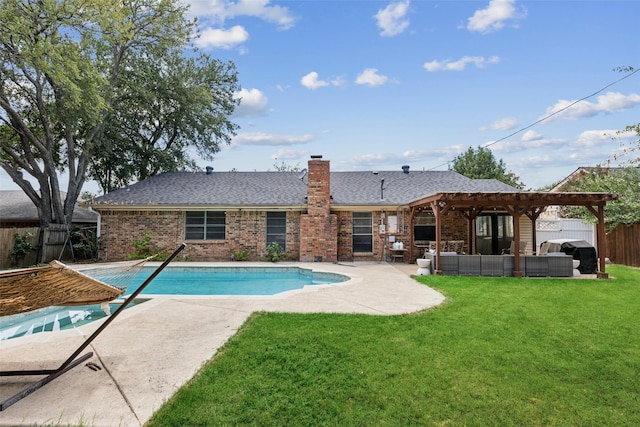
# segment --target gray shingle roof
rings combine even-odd
[[[209,175],[203,172],[174,172],[161,174],[106,194],[95,199],[96,203],[135,205],[222,205],[226,206],[287,205],[305,204],[305,197],[307,193],[307,184],[299,179],[297,172],[214,172]]]
[[[302,181],[297,172],[214,172],[209,175],[203,172],[175,172],[161,174],[121,189],[117,190],[95,199],[95,204],[200,206],[205,205],[232,206],[277,206],[306,205],[307,185],[307,176]],[[401,171],[381,171],[376,173],[369,172],[331,172],[331,194],[333,198],[332,205],[403,205],[426,196],[440,192],[513,192],[519,190],[495,180],[472,180],[452,171],[411,171],[408,175]],[[384,178],[383,192],[381,192],[381,182]]]
[[[0,192],[0,219],[7,221],[39,221],[37,209],[33,203],[23,190],[6,190]],[[97,214],[84,207],[76,205],[74,209],[73,218],[73,222],[93,223],[97,222]],[[64,200],[66,193],[61,193]]]
[[[334,205],[354,205],[385,204],[404,205],[426,196],[441,192],[454,192],[517,191],[516,189],[500,182],[495,180],[473,180],[452,171],[411,171],[408,175],[401,171],[381,171],[376,174],[369,172],[335,172],[331,174],[331,189]],[[384,180],[383,191],[381,191],[382,178]],[[384,200],[380,199],[384,196]]]

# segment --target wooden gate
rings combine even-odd
[[[70,259],[70,254],[68,236],[68,229],[66,225],[62,224],[50,224],[47,228],[43,229],[41,256],[40,260],[44,263],[47,263],[53,260],[64,259]]]

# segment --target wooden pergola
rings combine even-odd
[[[474,220],[483,212],[498,209],[506,212],[513,217],[514,235],[514,242],[520,242],[520,217],[525,214],[532,222],[533,238],[533,245],[536,246],[535,227],[535,222],[542,212],[549,206],[585,206],[597,219],[597,249],[599,260],[598,278],[608,278],[605,268],[606,249],[605,238],[604,208],[606,202],[617,199],[618,195],[607,193],[559,193],[537,192],[441,192],[416,200],[409,204],[412,224],[417,211],[429,207],[433,212],[436,224],[436,246],[438,253],[440,246],[442,217],[452,210],[458,210],[468,221],[468,247],[471,248],[474,231]],[[520,253],[516,250],[514,255],[515,261],[514,277],[523,277],[520,268]],[[441,274],[440,256],[436,256],[435,274]],[[413,230],[411,230],[410,252],[413,258]]]

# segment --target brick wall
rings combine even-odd
[[[386,224],[386,219],[381,221],[381,217],[382,211],[372,211],[373,233],[373,251],[370,253],[353,253],[352,248],[352,212],[347,212],[341,211],[338,214],[339,231],[338,229],[339,248],[338,259],[342,261],[379,261],[389,254],[389,249],[391,245],[388,240],[388,235],[384,234],[380,234],[379,229],[381,222]],[[410,219],[408,210],[403,210],[399,211],[385,211],[385,218],[391,215],[398,215],[398,233],[394,234],[396,241],[402,241],[405,245],[409,245],[410,235]],[[406,259],[407,261],[409,256],[407,251]],[[386,243],[387,248],[383,247]]]
[[[352,212],[341,211],[337,213],[338,219],[338,261],[379,261],[389,254],[389,249],[392,244],[388,240],[388,235],[380,234],[378,227],[381,222],[381,211],[372,212],[373,224],[373,252],[364,254],[354,254],[352,250]],[[444,216],[442,220],[442,240],[463,240],[467,243],[468,227],[467,220],[453,211]],[[394,235],[396,240],[404,243],[405,249],[409,249],[411,227],[410,210],[400,210],[398,211],[385,211],[385,217],[395,214],[398,218],[398,232]],[[406,251],[404,261],[409,262],[409,250]],[[414,249],[414,259],[419,250]],[[387,249],[383,248],[386,243]]]
[[[170,211],[110,211],[101,213],[101,247],[100,256],[103,261],[119,261],[128,259],[126,255],[135,251],[132,241],[142,239],[147,231],[152,231],[152,243],[161,248],[173,249],[179,245],[184,237],[183,226],[184,221],[183,216],[180,212]]]
[[[373,211],[373,252],[365,254],[352,254],[352,213],[343,211],[332,214],[317,208],[315,216],[294,211],[287,212],[287,234],[286,251],[290,259],[313,262],[322,257],[323,262],[348,261],[379,261],[383,259],[385,243],[390,247],[387,237],[378,233],[381,211]],[[102,213],[102,241],[101,260],[106,261],[117,261],[126,260],[128,254],[134,251],[133,240],[142,239],[147,231],[152,231],[152,243],[158,247],[172,250],[184,241],[184,211],[115,211]],[[187,246],[180,256],[192,261],[229,261],[234,251],[243,250],[247,252],[250,260],[265,260],[266,240],[266,212],[241,210],[226,212],[226,239],[222,241],[186,241]],[[442,221],[442,240],[467,240],[467,220],[451,211]],[[395,239],[409,245],[410,220],[408,211],[385,212],[385,215],[398,215],[399,232]],[[304,254],[301,249],[304,244],[306,248]],[[408,251],[404,261],[409,261]]]
[[[224,241],[208,241],[184,240],[185,213],[181,211],[123,211],[102,212],[102,240],[101,260],[106,261],[117,261],[126,260],[128,254],[134,252],[133,240],[142,239],[147,231],[151,231],[151,242],[159,248],[174,249],[182,242],[186,242],[187,246],[181,254],[184,259],[195,261],[230,261],[233,253],[239,250],[247,251],[250,260],[261,260],[265,259],[266,243],[266,211],[242,211],[230,211],[226,213],[226,235]],[[300,212],[290,211],[287,215],[287,230],[286,253],[293,259],[298,259],[300,247],[299,237],[300,221]]]

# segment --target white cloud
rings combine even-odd
[[[185,3],[190,5],[190,14],[197,16],[202,19],[210,19],[221,24],[228,18],[233,18],[239,16],[249,16],[258,18],[273,24],[277,25],[279,29],[286,30],[292,28],[295,24],[296,18],[289,12],[288,8],[276,5],[270,5],[270,0],[239,0],[235,1],[223,0],[184,0]]]
[[[344,87],[346,84],[345,80],[343,77],[339,76],[340,77],[336,77],[330,80],[330,84],[333,86],[338,87]]]
[[[525,142],[538,141],[543,139],[543,135],[536,132],[532,130],[527,130],[522,136],[521,140]]]
[[[382,85],[388,82],[388,77],[383,75],[378,74],[378,70],[374,68],[367,68],[359,74],[355,80],[356,84],[373,86],[377,86]]]
[[[515,118],[511,117],[508,117],[497,120],[487,127],[482,127],[481,130],[492,130],[505,131],[513,129],[517,126],[518,122]]]
[[[311,72],[301,78],[301,84],[305,87],[313,90],[322,87],[329,86],[330,84],[329,82],[320,80],[317,72]]]
[[[409,11],[410,1],[408,0],[404,0],[393,3],[390,3],[386,8],[378,10],[378,11],[374,17],[376,20],[382,36],[394,36],[402,33],[409,25],[409,21],[406,17]]]
[[[552,139],[546,139],[541,135],[531,131],[524,133],[520,140],[516,140],[508,139],[497,143],[491,142],[485,144],[482,146],[489,147],[493,152],[500,153],[521,153],[526,150],[531,149],[538,149],[548,147],[567,147],[567,140],[558,138]]]
[[[385,169],[394,170],[400,170],[401,165],[408,164],[417,166],[410,166],[418,171],[422,167],[415,165],[419,162],[425,162],[429,167],[433,166],[434,162],[439,162],[451,160],[455,156],[463,152],[467,147],[460,144],[450,146],[444,147],[435,147],[423,150],[406,150],[402,152],[371,153],[354,156],[348,159],[334,162],[336,170],[353,170],[374,169],[381,170]]]
[[[577,150],[571,153],[568,157],[569,161],[577,167],[582,166],[594,166],[598,164],[606,163],[610,159],[616,154],[616,150],[614,149],[605,150],[601,149],[596,150]]]
[[[314,90],[322,87],[331,86],[335,86],[339,87],[344,86],[345,83],[343,77],[337,77],[330,80],[321,80],[317,72],[314,71],[307,74],[301,78],[300,83],[306,88]]]
[[[270,157],[275,160],[293,160],[308,156],[306,151],[286,149],[280,149]]]
[[[486,8],[476,10],[473,16],[468,19],[467,30],[485,34],[502,29],[505,25],[505,21],[523,19],[526,15],[525,11],[518,13],[515,6],[515,0],[491,0]]]
[[[472,64],[476,66],[476,68],[483,68],[488,64],[492,64],[500,62],[500,58],[498,56],[494,56],[487,58],[479,56],[465,56],[456,61],[447,60],[441,61],[436,60],[424,63],[423,67],[430,72],[443,71],[461,71],[465,69],[468,64]]]
[[[234,98],[242,100],[234,112],[234,116],[258,116],[264,114],[268,107],[268,98],[259,90],[254,88],[249,90],[243,88],[234,94]]]
[[[195,41],[196,45],[202,48],[207,48],[209,47],[225,49],[227,50],[232,48],[239,44],[243,43],[249,39],[249,33],[241,26],[237,25],[227,30],[223,29],[219,29],[209,28],[202,31],[200,37]]]
[[[561,119],[572,119],[572,120],[595,116],[600,113],[611,113],[623,110],[634,106],[640,104],[640,94],[623,95],[617,92],[607,92],[606,94],[598,96],[596,102],[582,101],[575,103],[577,101],[564,100],[560,100],[546,110],[544,117],[555,114],[545,121],[551,121]]]
[[[270,146],[289,145],[304,144],[313,140],[313,135],[308,134],[304,135],[286,135],[270,134],[259,132],[255,132],[251,133],[243,133],[239,134],[233,138],[233,145],[247,145]]]
[[[577,138],[575,144],[580,147],[593,147],[605,144],[619,144],[620,140],[632,139],[636,136],[634,132],[622,132],[618,134],[619,130],[608,129],[603,130],[590,130],[580,133]]]
[[[566,158],[559,156],[542,155],[540,156],[528,156],[530,157],[521,156],[516,159],[509,161],[508,168],[518,173],[519,170],[545,167],[553,165],[559,165],[563,166],[569,163]]]

